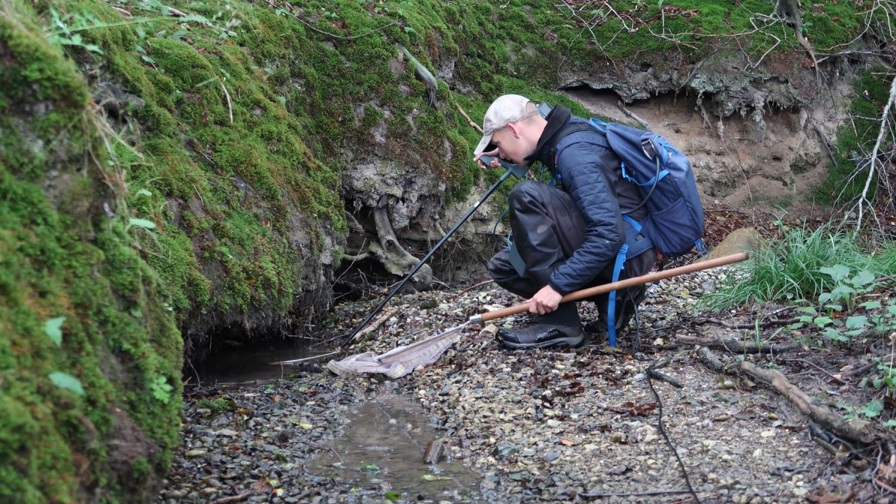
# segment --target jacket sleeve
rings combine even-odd
[[[614,190],[606,178],[602,157],[607,151],[605,147],[585,140],[579,141],[574,138],[588,135],[582,132],[571,135],[568,144],[558,151],[556,167],[563,188],[571,197],[582,214],[586,226],[584,242],[567,260],[552,273],[549,283],[558,292],[564,295],[587,285],[605,268],[613,263],[620,248],[625,241],[625,226]]]

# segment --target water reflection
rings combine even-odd
[[[448,499],[466,502],[475,502],[480,478],[456,461],[441,461],[434,464],[424,464],[424,453],[430,442],[439,438],[439,433],[427,422],[425,413],[419,405],[402,396],[389,393],[381,393],[375,399],[361,404],[347,416],[348,423],[343,436],[332,443],[332,450],[321,453],[309,466],[309,472],[319,476],[348,481],[360,488],[374,489],[381,495],[392,493],[411,500]]]
[[[218,353],[212,356],[200,366],[193,368],[186,366],[185,377],[193,381],[199,380],[202,386],[211,386],[224,383],[240,383],[258,381],[266,381],[287,378],[298,369],[294,366],[284,366],[270,365],[274,362],[311,357],[327,353],[330,349],[310,347],[307,339],[294,338],[261,343],[254,343]]]

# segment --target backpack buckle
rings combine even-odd
[[[648,138],[641,138],[641,144],[642,150],[647,157],[652,160],[656,157],[657,153],[656,149],[652,141]]]

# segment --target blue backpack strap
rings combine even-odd
[[[643,227],[640,223],[633,218],[631,217],[627,214],[623,214],[622,216],[625,221],[633,228],[639,233],[642,231],[642,227]]]
[[[623,178],[641,187],[651,187],[671,173],[668,169],[661,169],[658,167],[656,176],[645,182],[638,182],[633,176],[629,174],[624,161],[620,164],[621,170],[621,174]],[[658,159],[656,164],[660,165],[660,160]]]
[[[609,293],[608,308],[607,314],[608,318],[608,345],[612,347],[617,347],[616,337],[615,318],[617,290],[614,290]],[[612,281],[615,282],[619,280],[620,273],[624,267],[624,264],[628,250],[628,245],[624,244],[618,252],[614,266]]]

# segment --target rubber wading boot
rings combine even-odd
[[[534,317],[533,323],[524,328],[516,329],[499,329],[497,336],[505,346],[512,349],[544,348],[569,346],[574,347],[581,345],[584,340],[584,335],[576,304],[573,302],[561,304],[558,309],[551,313]]]

